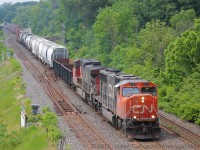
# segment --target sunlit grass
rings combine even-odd
[[[46,130],[42,127],[36,126],[38,127],[30,126],[32,127],[28,127],[22,131],[23,135],[24,135],[22,144],[21,144],[14,149],[16,150],[40,150],[44,149],[48,147],[48,144]]]

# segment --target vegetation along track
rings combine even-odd
[[[200,148],[200,135],[199,135],[188,129],[176,123],[168,118],[161,114],[158,115],[160,115],[161,125],[174,132],[182,137],[191,143]]]
[[[17,55],[23,62],[23,63],[26,67],[43,87],[56,106],[56,109],[61,116],[62,114],[71,129],[80,140],[81,143],[82,141],[82,145],[87,149],[113,149],[105,140],[102,136],[98,134],[98,133],[76,110],[66,98],[65,96],[55,85],[56,82],[52,83],[49,79],[49,74],[46,69],[42,71],[24,54],[24,50],[21,45],[19,45],[16,41],[11,38],[8,41],[9,45],[14,49]],[[53,78],[55,77],[51,77],[51,79]]]

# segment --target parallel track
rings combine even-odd
[[[200,135],[199,135],[188,129],[176,123],[168,118],[161,114],[159,114],[161,122],[161,125],[165,127],[173,132],[174,132],[182,137],[191,143],[200,148]]]
[[[139,140],[141,141],[136,140],[132,143],[139,146],[136,148],[139,150],[165,150],[167,149],[163,146],[157,141],[149,141]]]

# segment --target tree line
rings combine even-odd
[[[200,21],[199,17],[200,13],[200,1],[186,0],[188,1],[178,0],[176,1],[170,0],[115,0],[47,0],[37,3],[30,2],[24,3],[18,3],[14,5],[9,4],[5,4],[0,7],[0,19],[22,25],[25,27],[31,27],[33,32],[42,36],[49,35],[61,35],[61,24],[64,23],[65,27],[65,33],[66,45],[69,49],[70,57],[75,58],[95,58],[103,63],[103,65],[123,70],[124,72],[134,74],[143,78],[154,82],[158,85],[159,93],[159,108],[179,116],[180,118],[200,125],[200,91],[199,87],[200,81]]]

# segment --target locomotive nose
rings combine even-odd
[[[130,96],[132,97],[127,98],[126,102],[129,104],[130,104],[130,112],[129,112],[127,117],[132,118],[136,120],[156,120],[157,118],[157,111],[156,107],[157,107],[155,98],[149,94],[141,95],[137,94],[139,95]]]

